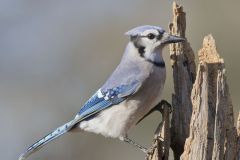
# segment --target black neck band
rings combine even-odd
[[[163,68],[165,68],[165,62],[161,61],[162,62],[156,62],[149,59],[146,59],[146,61],[147,61],[158,67]]]

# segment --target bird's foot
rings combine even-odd
[[[162,114],[163,110],[163,109],[165,105],[169,107],[170,113],[172,113],[173,109],[171,104],[167,101],[165,100],[161,100],[161,102],[157,104],[154,108],[156,110],[160,111]]]
[[[172,112],[172,107],[170,103],[165,100],[163,100],[160,102],[146,114],[135,124],[138,124],[139,123],[153,112],[156,111],[158,111],[162,113],[163,111],[164,105],[167,105],[169,107],[170,111],[171,114]]]
[[[151,157],[154,153],[154,151],[157,147],[157,144],[152,145],[150,148],[149,147],[146,151],[146,153],[145,160],[148,160],[150,156]]]

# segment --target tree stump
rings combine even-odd
[[[186,38],[186,41],[181,43],[170,44],[170,54],[171,64],[173,69],[174,91],[172,98],[172,102],[173,110],[171,124],[171,147],[173,150],[175,159],[178,160],[183,152],[185,141],[189,134],[189,129],[192,112],[192,108],[191,95],[192,87],[195,80],[196,72],[195,58],[194,53],[190,45],[185,36],[186,24],[186,15],[184,11],[182,6],[178,6],[174,1],[173,6],[173,22],[169,25],[169,29],[171,34]]]
[[[173,110],[171,122],[171,129],[169,129],[170,124],[169,115],[165,108],[162,116],[163,118],[156,131],[152,147],[154,148],[152,153],[147,156],[148,160],[168,160],[169,143],[174,153],[174,159],[189,160],[240,160],[240,111],[238,116],[237,127],[234,126],[234,120],[233,107],[227,80],[226,71],[223,58],[222,60],[217,51],[215,41],[211,34],[203,39],[203,47],[199,51],[198,55],[199,59],[198,69],[196,74],[196,68],[194,54],[188,42],[177,43],[170,45],[170,52],[171,64],[173,69],[174,89],[174,93],[172,97],[172,102]],[[169,25],[170,33],[177,36],[185,37],[186,21],[186,15],[183,11],[183,7],[177,5],[174,1],[173,6],[173,22]]]
[[[204,38],[203,44],[203,48],[199,52],[199,59],[200,63],[198,68],[197,77],[193,88],[191,97],[193,105],[193,110],[190,127],[190,135],[185,144],[184,152],[180,159],[184,160],[201,159],[206,160],[210,159],[217,160],[235,160],[237,152],[237,132],[234,126],[233,112],[233,108],[232,104],[226,79],[226,70],[224,65],[224,61],[220,57],[216,50],[215,41],[211,35],[209,35]]]
[[[237,151],[238,151],[237,155],[237,159],[239,160],[240,158],[240,111],[239,113],[237,123],[237,130],[238,138],[238,142]]]
[[[152,145],[152,153],[149,153],[146,158],[148,160],[168,160],[170,144],[170,111],[169,106],[165,105],[163,105],[163,109],[161,113],[162,115],[162,121],[158,126],[155,132],[154,139]]]

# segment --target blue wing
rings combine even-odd
[[[140,87],[141,86],[139,82],[137,81],[134,82],[128,85],[121,85],[113,88],[105,89],[99,89],[83,106],[80,110],[78,114],[79,117],[80,115],[81,120],[85,119],[107,108],[120,103],[126,99],[127,99],[127,97],[135,93]]]

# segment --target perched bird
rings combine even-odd
[[[161,101],[161,94],[165,83],[166,73],[165,64],[162,55],[162,51],[165,46],[170,43],[181,42],[185,39],[168,34],[165,30],[160,27],[146,25],[134,28],[126,33],[130,38],[130,40],[126,47],[125,52],[120,63],[105,83],[96,92],[81,108],[74,119],[61,126],[35,143],[27,149],[24,153],[20,155],[19,160],[25,159],[32,153],[36,151],[51,141],[57,138],[67,132],[76,131],[87,131],[102,135],[106,137],[118,138],[135,146],[146,152],[145,148],[139,145],[127,137],[127,133],[132,126],[133,126],[141,119],[156,105]]]

